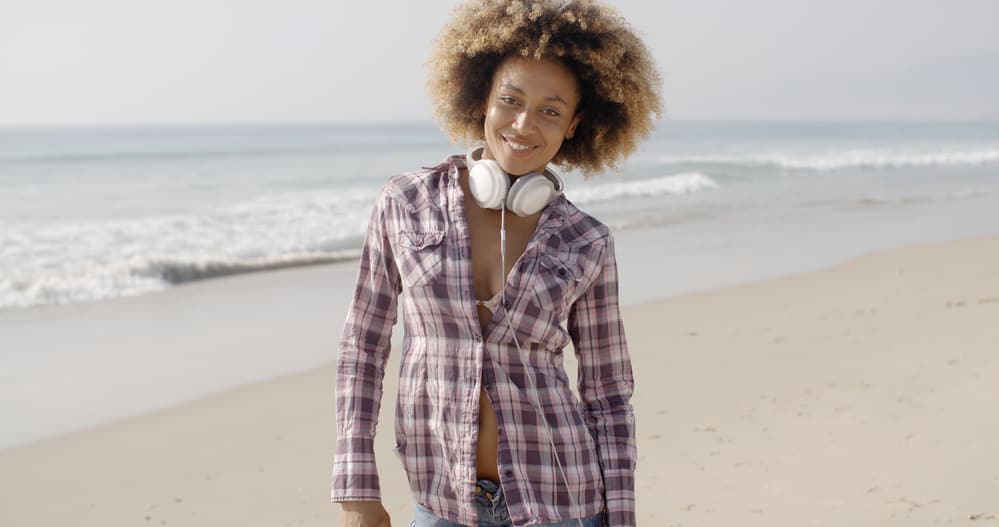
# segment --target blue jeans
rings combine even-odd
[[[512,527],[502,488],[495,482],[483,479],[476,482],[476,501],[478,517],[478,527]],[[408,527],[467,527],[460,524],[454,523],[438,517],[421,505],[415,504],[415,518]],[[602,512],[594,516],[582,519],[582,527],[603,527],[604,521]],[[574,519],[548,524],[537,524],[531,527],[579,527],[580,523]]]

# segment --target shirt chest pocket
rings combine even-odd
[[[443,242],[445,234],[443,230],[403,230],[398,233],[397,241],[398,253],[396,258],[400,276],[405,287],[416,287],[426,285],[432,282],[440,275],[443,268],[444,252],[444,246]]]
[[[578,291],[582,276],[582,267],[577,254],[571,251],[566,251],[552,254],[544,253],[539,256],[534,278],[534,294],[539,307],[561,317],[578,295]]]

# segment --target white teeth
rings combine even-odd
[[[511,142],[510,140],[507,140],[507,144],[511,147],[512,150],[519,151],[526,151],[530,149],[530,145],[523,145]]]

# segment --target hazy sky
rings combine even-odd
[[[457,0],[372,1],[310,0],[0,0],[0,125],[24,125],[183,122],[429,120],[432,116],[425,90],[425,61],[435,36]],[[811,118],[999,118],[999,0],[696,0],[674,1],[624,0],[613,2],[646,39],[664,76],[667,117],[684,119]]]

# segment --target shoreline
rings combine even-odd
[[[261,367],[239,378],[220,378],[221,385],[214,388],[200,388],[185,394],[189,388],[161,386],[169,395],[146,409],[139,407],[108,419],[21,442],[0,441],[0,451],[37,444],[52,439],[113,425],[224,394],[251,385],[265,383],[335,365],[336,341],[349,302],[357,269],[348,261],[243,273],[182,284],[163,291],[132,297],[113,298],[97,302],[32,307],[0,314],[0,331],[14,327],[13,339],[8,331],[7,340],[23,350],[30,350],[29,338],[40,336],[37,330],[18,335],[18,325],[46,327],[53,322],[71,321],[70,330],[96,334],[100,331],[87,331],[86,326],[102,327],[112,320],[133,316],[148,327],[149,320],[175,317],[183,323],[189,323],[192,316],[177,316],[171,311],[198,307],[193,303],[202,299],[227,298],[225,305],[232,307],[234,294],[249,298],[265,296],[273,299],[276,292],[289,298],[307,288],[326,293],[330,302],[320,309],[307,310],[310,320],[301,320],[300,328],[313,324],[312,328],[299,334],[302,341],[311,341],[312,352],[285,363],[267,361],[276,347],[254,346]],[[656,286],[643,291],[637,286],[643,279],[628,279],[631,275],[648,278],[657,271],[635,258],[644,231],[616,233],[619,243],[618,258],[622,283],[622,309],[634,309],[729,290],[734,290],[831,271],[879,255],[914,249],[999,239],[999,233],[886,247],[838,259],[827,254],[815,261],[791,264],[765,275],[762,263],[756,262],[751,273],[725,275],[713,268],[707,278],[674,294],[655,295]],[[400,350],[402,343],[402,324],[393,327],[392,346]],[[326,340],[319,338],[314,325],[319,318],[329,324]],[[208,316],[221,317],[220,309],[208,309]],[[72,340],[56,336],[55,341],[62,345],[69,344]],[[144,335],[130,334],[125,337],[131,341],[140,340]],[[831,258],[835,261],[827,265],[815,264]],[[313,297],[307,303],[318,306]],[[247,328],[229,328],[240,332]],[[245,343],[254,339],[241,339]],[[227,358],[217,357],[216,362]]]
[[[806,517],[812,525],[884,526],[974,521],[976,525],[999,525],[999,456],[991,443],[999,432],[992,379],[999,378],[999,235],[879,250],[827,268],[624,306],[624,316],[636,374],[639,454],[638,477],[639,518],[646,525],[789,524]],[[338,507],[327,502],[335,432],[331,360],[314,366],[95,427],[0,450],[1,523],[28,526],[72,522],[80,526],[152,524],[217,525],[327,525],[337,520]],[[338,281],[317,267],[307,280],[295,281],[296,270],[260,274],[252,287],[232,288],[224,279],[177,294],[191,318],[229,335],[223,342],[251,355],[260,324],[274,325],[264,349],[312,345],[327,354],[343,319],[328,312],[306,317],[316,305],[304,293],[321,288],[332,306],[339,296],[324,288]],[[398,353],[388,363],[376,446],[386,507],[396,523],[405,524],[412,510],[404,475],[390,448]],[[210,308],[210,300],[223,292],[251,306],[239,313]],[[263,321],[249,316],[260,297],[279,315]],[[273,296],[291,290],[300,302],[280,303]],[[138,326],[120,346],[151,329]],[[566,370],[574,377],[574,356],[566,353]],[[319,320],[321,329],[303,329]]]

